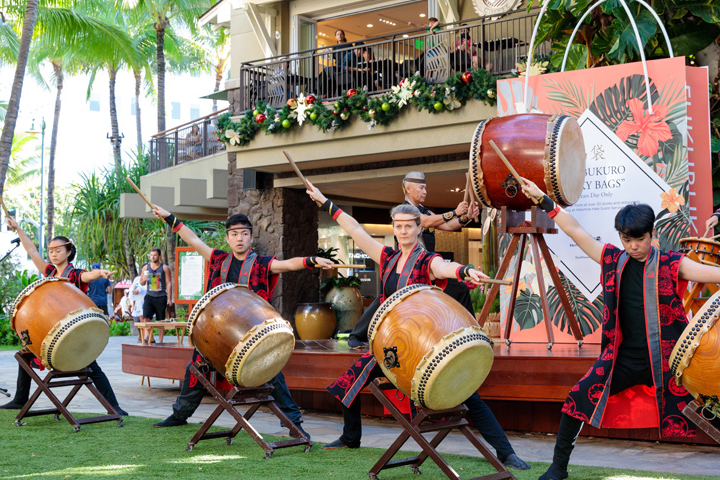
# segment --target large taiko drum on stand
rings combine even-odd
[[[469,312],[459,303],[434,286],[415,284],[400,289],[382,304],[371,321],[368,332],[370,349],[388,379],[419,406],[436,410],[452,408],[462,403],[480,387],[490,371],[494,357],[491,342]]]
[[[522,193],[519,184],[488,142],[492,139],[519,174],[535,183],[558,204],[567,208],[579,200],[584,185],[586,156],[582,133],[578,122],[572,117],[561,115],[531,114],[519,114],[485,120],[478,125],[472,139],[470,155],[470,171],[472,187],[479,200],[488,208],[498,208],[505,206],[518,211],[527,210],[535,204]]]
[[[707,300],[703,306],[689,323],[677,342],[669,358],[670,369],[676,379],[677,383],[683,386],[696,398],[700,395],[704,397],[715,397],[720,398],[720,325],[718,321],[720,314],[720,291]]]
[[[108,321],[102,310],[98,309],[89,297],[67,280],[63,278],[51,277],[34,282],[26,287],[15,300],[12,306],[11,326],[28,349],[41,360],[43,366],[60,371],[74,371],[84,368],[98,358],[105,348],[109,339],[109,326]]]
[[[215,287],[204,295],[193,309],[188,319],[188,336],[190,344],[196,347],[206,360],[231,383],[243,387],[257,387],[269,381],[279,373],[288,361],[294,348],[294,334],[292,328],[269,303],[247,288],[237,284],[227,283]]]
[[[720,266],[720,243],[707,238],[689,237],[680,239],[680,251],[686,254],[693,260],[706,265],[715,266]]]

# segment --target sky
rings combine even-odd
[[[113,160],[111,144],[107,137],[111,133],[109,107],[109,89],[107,72],[97,74],[89,99],[87,94],[89,75],[80,75],[65,78],[62,100],[56,155],[56,184],[67,185],[79,180],[80,173],[96,170],[112,164]],[[166,78],[166,125],[169,129],[210,113],[212,109],[212,101],[198,98],[213,92],[214,76],[210,74],[173,76],[168,74]],[[45,118],[45,166],[47,166],[55,103],[55,89],[48,90],[38,85],[34,78],[26,76],[24,83],[16,132],[32,130],[33,124],[36,131],[40,131],[41,119]],[[116,104],[120,132],[125,136],[122,142],[123,161],[128,162],[128,155],[136,146],[136,118],[131,112],[134,96],[134,78],[130,72],[119,72],[116,88]],[[146,148],[151,135],[157,133],[157,108],[153,100],[147,97],[140,100],[144,144]],[[1,67],[0,72],[0,101],[9,99],[15,67]],[[220,101],[217,109],[226,108],[227,102]]]

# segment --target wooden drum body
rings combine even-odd
[[[720,266],[720,243],[719,243],[708,238],[687,237],[680,240],[680,249],[682,253],[686,253],[691,259],[699,263],[712,266]]]
[[[187,332],[189,340],[217,371],[224,375],[227,380],[236,385],[243,387],[256,387],[268,382],[280,372],[289,359],[294,347],[294,336],[292,328],[271,305],[246,287],[229,282],[218,286],[206,293],[196,305],[189,316]]]
[[[12,306],[11,326],[28,349],[39,359],[45,367],[61,371],[72,371],[84,368],[97,359],[107,345],[109,338],[109,326],[107,318],[88,296],[64,278],[51,277],[34,282],[24,289],[18,296]]]
[[[476,321],[462,305],[434,286],[415,284],[399,290],[384,302],[374,316],[369,327],[369,339],[370,349],[388,379],[419,406],[437,410],[455,407],[463,402],[478,389],[489,373],[493,362],[492,344]]]
[[[669,358],[671,372],[675,375],[677,383],[683,386],[696,398],[700,395],[707,397],[720,397],[720,323],[717,319],[720,315],[720,292],[710,297],[690,322],[678,340]]]
[[[520,114],[484,120],[479,124],[472,139],[470,155],[470,171],[473,190],[482,203],[489,208],[499,208],[503,206],[520,211],[529,209],[534,203],[523,194],[518,183],[489,143],[492,139],[521,177],[527,178],[535,183],[559,205],[566,207],[578,202],[584,186],[586,156],[582,132],[578,123],[574,118],[562,115],[530,114]]]

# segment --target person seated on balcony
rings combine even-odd
[[[190,158],[190,159],[194,159],[202,157],[202,136],[200,132],[199,126],[197,124],[193,124],[190,132],[186,135],[185,139],[186,153]]]
[[[455,45],[453,45],[451,52],[451,68],[456,71],[465,71],[478,68],[478,60],[477,51],[470,35],[468,28],[464,28],[457,34]]]
[[[359,65],[362,60],[362,55],[364,43],[363,41],[353,43],[353,49],[346,52],[343,58],[339,84],[341,90],[352,88],[362,88],[361,83],[366,76],[366,72],[370,71],[369,67]]]

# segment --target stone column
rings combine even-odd
[[[288,259],[293,257],[314,255],[317,251],[318,237],[318,208],[309,198],[303,189],[275,188],[260,190],[243,190],[242,170],[237,170],[234,155],[229,153],[229,186],[228,193],[229,215],[240,213],[247,215],[253,224],[254,248],[257,253],[263,255],[274,255],[280,260]],[[298,272],[283,273],[273,294],[272,304],[285,319],[292,320],[297,303],[318,301],[319,287],[318,271],[303,270]]]

